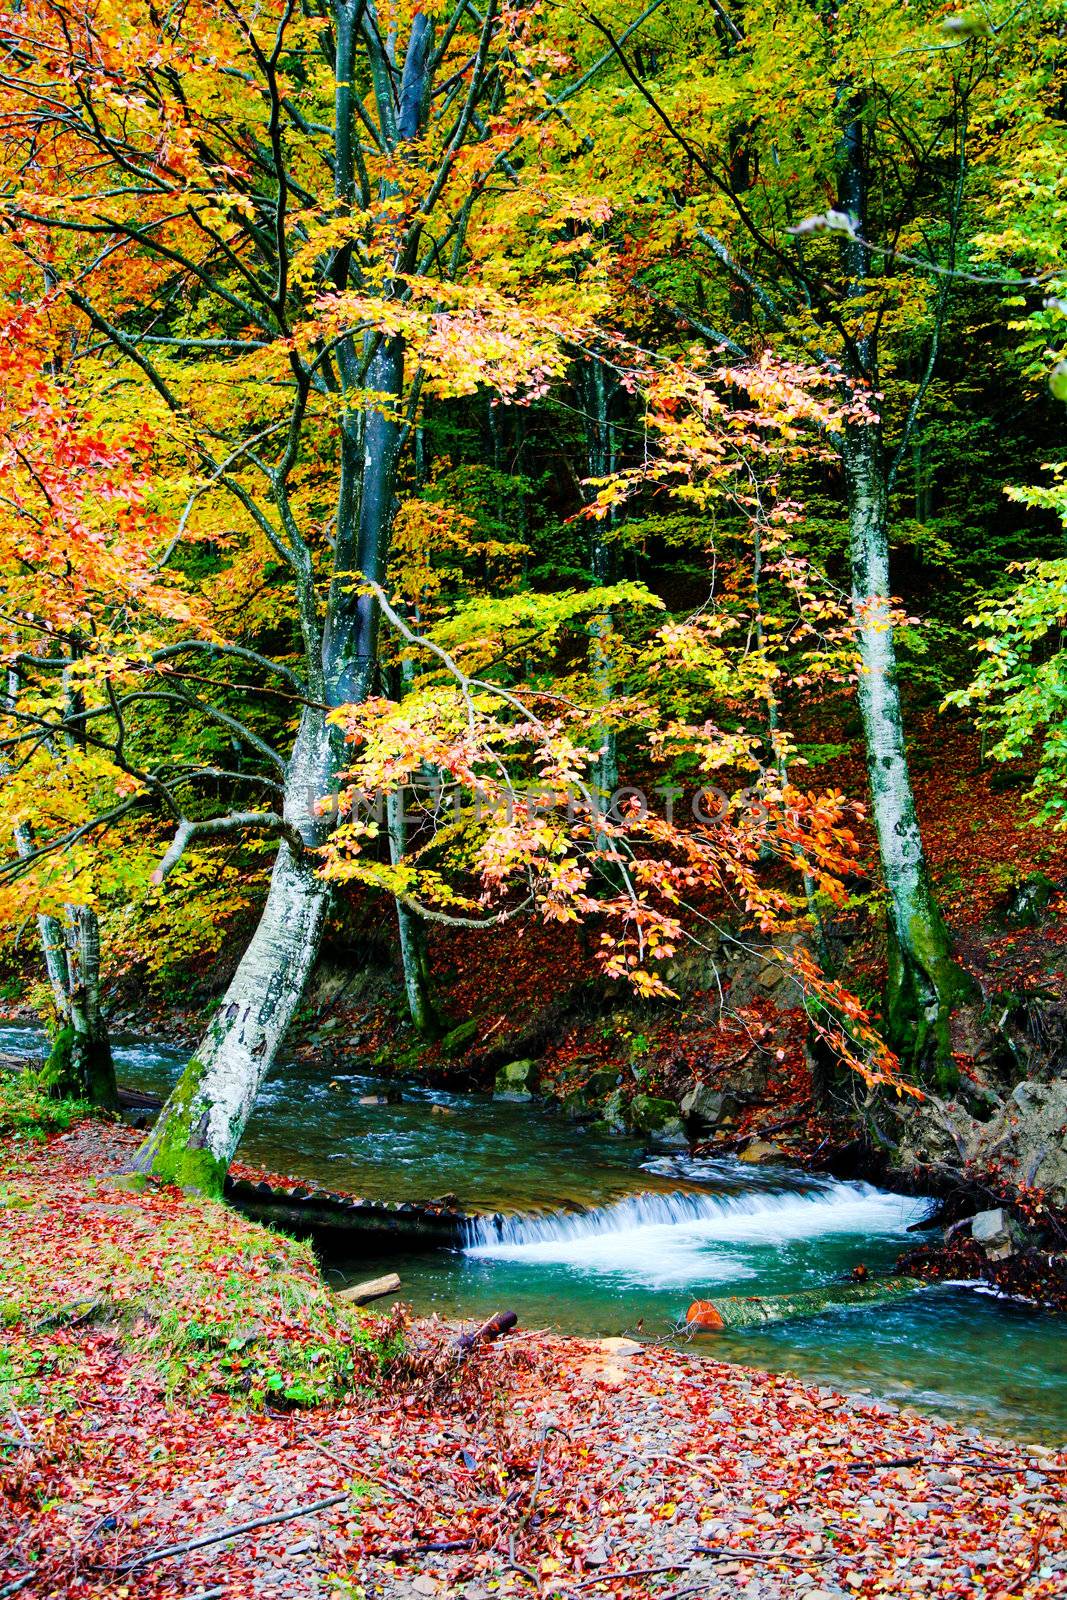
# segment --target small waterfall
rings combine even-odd
[[[826,1236],[904,1235],[908,1227],[928,1214],[934,1202],[880,1191],[866,1184],[814,1180],[808,1188],[776,1192],[709,1193],[691,1192],[642,1193],[599,1208],[577,1213],[559,1212],[543,1216],[486,1217],[471,1224],[465,1250],[469,1257],[534,1264],[555,1264],[663,1285],[692,1281],[694,1272],[713,1255],[717,1279],[750,1277],[754,1269],[736,1247],[788,1245]]]

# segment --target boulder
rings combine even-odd
[[[626,1110],[621,1089],[616,1088],[603,1104],[601,1117],[592,1123],[593,1131],[604,1134],[621,1135],[627,1133]]]
[[[537,1091],[539,1082],[539,1063],[531,1059],[521,1059],[508,1064],[501,1068],[495,1076],[493,1099],[503,1101],[526,1102],[532,1099]]]
[[[785,1154],[781,1147],[771,1142],[759,1139],[755,1139],[740,1152],[738,1158],[743,1163],[756,1164],[784,1159]]]
[[[671,1117],[662,1126],[648,1135],[649,1142],[654,1148],[669,1150],[688,1150],[690,1142],[683,1121],[677,1117]]]
[[[673,1101],[644,1094],[637,1094],[631,1100],[629,1108],[629,1119],[631,1128],[636,1132],[642,1134],[651,1134],[663,1131],[670,1125],[676,1123],[680,1125],[679,1108]]]
[[[1021,1238],[1021,1231],[1004,1208],[995,1208],[979,1212],[971,1221],[971,1236],[981,1247],[989,1260],[1001,1260],[1015,1253]]]
[[[681,1101],[680,1109],[684,1117],[703,1127],[714,1127],[722,1117],[725,1101],[724,1095],[704,1084],[695,1084]]]
[[[1011,891],[1001,913],[1004,924],[1010,928],[1022,928],[1036,926],[1056,890],[1055,882],[1042,873],[1038,872],[1029,877]]]

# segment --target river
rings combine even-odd
[[[404,1296],[418,1312],[466,1319],[514,1308],[525,1326],[554,1326],[569,1332],[678,1339],[677,1325],[691,1299],[714,1294],[784,1293],[829,1283],[862,1262],[872,1274],[889,1268],[932,1208],[931,1202],[791,1170],[647,1153],[636,1141],[598,1138],[546,1110],[403,1084],[400,1104],[363,1104],[387,1087],[358,1073],[328,1075],[305,1064],[283,1063],[270,1076],[242,1142],[238,1157],[251,1164],[369,1197],[418,1200],[453,1194],[465,1210],[492,1214],[461,1251],[409,1255],[387,1263],[401,1274]],[[887,1305],[831,1311],[811,1320],[698,1338],[691,1346],[708,1355],[798,1375],[849,1392],[868,1392],[995,1433],[1061,1445],[1067,1437],[1067,1342],[1063,1319],[968,1288],[937,1287]],[[165,1094],[186,1056],[159,1044],[125,1042],[114,1050],[120,1082]],[[0,1028],[0,1052],[31,1057],[42,1051],[37,1029]],[[338,1282],[368,1275],[364,1261],[327,1264]]]

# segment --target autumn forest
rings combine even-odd
[[[1067,1079],[1067,11],[1061,0],[952,7],[926,0],[175,0],[18,0],[0,16],[0,1596],[373,1600],[972,1595],[1047,1600],[1066,1582]]]

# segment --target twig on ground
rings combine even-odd
[[[18,1432],[20,1445],[25,1448],[36,1449],[37,1445],[35,1440],[14,1403],[9,1400],[8,1405],[8,1412]]]
[[[631,1568],[604,1574],[585,1580],[574,1586],[578,1591],[631,1578],[648,1576],[681,1571],[688,1571],[690,1564],[680,1562],[653,1566]]]
[[[388,1490],[409,1503],[417,1506],[421,1504],[418,1497],[400,1486],[393,1480],[374,1473],[339,1455],[318,1441],[307,1441],[310,1447],[327,1457],[344,1472],[351,1474],[352,1478],[366,1481]]]
[[[347,1501],[350,1495],[346,1492],[333,1495],[306,1506],[232,1525],[217,1532],[146,1552],[142,1555],[122,1564],[120,1571],[131,1571],[178,1554],[201,1548],[252,1532],[261,1528],[286,1522],[317,1513]]]
[[[394,1546],[372,1552],[392,1560],[400,1560],[412,1555],[428,1553],[445,1553],[473,1549],[474,1539],[464,1539],[462,1540],[431,1540],[400,1546]]]
[[[714,1546],[698,1546],[694,1550],[694,1554],[710,1556],[716,1559],[763,1562],[782,1561],[795,1564],[820,1563],[831,1559],[830,1555],[814,1554],[803,1554],[788,1552],[758,1552],[740,1547]]]

